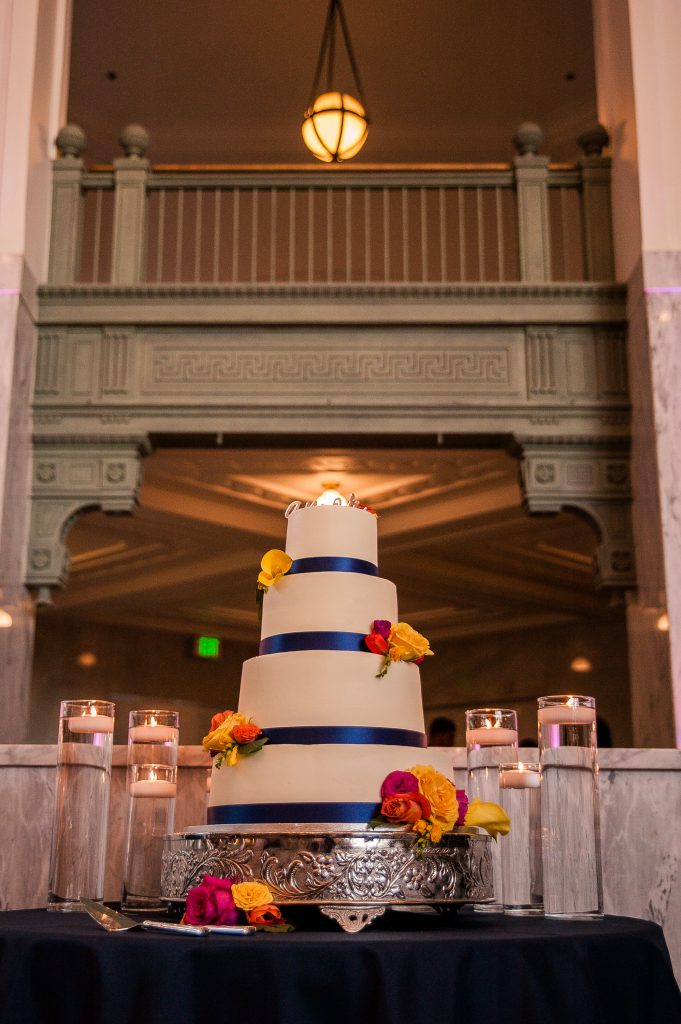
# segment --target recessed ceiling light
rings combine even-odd
[[[92,651],[84,651],[79,654],[77,658],[77,664],[84,668],[94,667],[97,663],[97,657]]]
[[[668,632],[670,627],[669,618],[666,612],[660,615],[656,621],[656,628],[660,631],[664,632]]]
[[[587,673],[592,671],[593,666],[591,661],[587,658],[582,656],[578,656],[572,660],[570,667],[572,671],[580,673]]]

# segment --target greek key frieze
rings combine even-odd
[[[416,384],[478,386],[494,389],[507,389],[511,384],[511,368],[508,348],[500,346],[466,350],[426,349],[370,352],[352,349],[346,351],[330,350],[270,349],[262,351],[201,349],[192,351],[163,347],[154,351],[147,369],[146,390],[165,390],[188,386],[195,387],[265,384],[324,385],[368,384]]]

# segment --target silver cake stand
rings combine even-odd
[[[427,905],[440,909],[465,904],[494,902],[490,836],[475,829],[457,828],[421,853],[416,845],[416,837],[412,831],[387,829],[323,832],[324,826],[270,827],[271,831],[242,828],[238,833],[214,828],[197,829],[165,837],[161,886],[163,899],[180,903],[204,875],[267,883],[278,905],[312,905],[339,924],[345,932],[357,932],[383,914],[388,907],[415,907]]]

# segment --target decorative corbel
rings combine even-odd
[[[68,577],[69,558],[65,540],[71,525],[86,511],[96,509],[111,513],[131,513],[138,507],[138,497],[142,479],[142,457],[151,451],[147,438],[99,438],[89,443],[78,438],[42,438],[34,440],[32,507],[26,575],[26,586],[37,588],[63,587]]]
[[[595,579],[597,587],[623,589],[636,587],[635,562],[630,510],[631,500],[628,452],[620,448],[576,442],[527,443],[523,445],[521,467],[524,504],[529,513],[555,513],[571,509],[582,513],[595,525],[600,542],[595,553]]]

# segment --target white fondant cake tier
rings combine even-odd
[[[376,678],[383,659],[378,655],[360,652],[308,650],[267,655],[247,660],[243,666],[239,704],[239,710],[253,718],[262,728],[323,725],[340,726],[355,725],[405,729],[423,733],[424,727],[419,672],[417,665],[400,662],[392,664],[386,677]]]
[[[350,572],[309,572],[296,575],[284,576],[264,594],[261,633],[261,638],[298,631],[321,631],[369,633],[374,619],[385,619],[393,622],[397,621],[397,597],[394,583],[377,577]],[[361,512],[368,518],[373,518],[369,513]]]
[[[349,506],[312,506],[299,509],[289,515],[285,551],[294,559],[317,557],[350,557],[365,560],[377,565],[377,528],[375,516],[364,510]]]
[[[239,824],[239,805],[282,804],[281,823],[296,824],[295,818],[286,816],[287,805],[305,803],[351,803],[380,804],[380,787],[385,777],[393,770],[406,770],[418,764],[430,764],[451,778],[453,770],[449,755],[440,750],[400,746],[332,744],[300,745],[276,744],[242,761],[233,769],[223,768],[213,773],[210,804],[213,808],[229,804],[233,827]],[[251,816],[244,814],[244,820],[249,821]],[[367,822],[358,821],[358,827]]]

